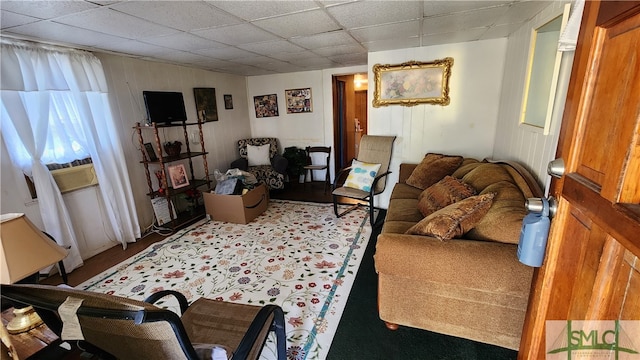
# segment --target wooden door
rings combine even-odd
[[[355,109],[354,102],[355,96],[353,79],[353,75],[333,76],[334,86],[334,150],[336,171],[348,166],[351,164],[351,160],[355,157],[355,121]]]
[[[640,320],[640,183],[640,2],[613,2],[587,1],[574,62],[561,132],[557,157],[564,159],[566,166],[565,176],[552,182],[551,194],[558,199],[558,211],[552,222],[545,263],[535,274],[518,359],[544,359],[546,354],[545,333],[545,320]]]

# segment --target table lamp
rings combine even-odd
[[[0,221],[0,284],[13,284],[39,272],[43,268],[53,265],[67,256],[68,251],[54,242],[41,231],[22,213],[1,214]],[[14,309],[15,318],[7,324],[7,332],[15,334],[27,331],[42,324],[42,320],[31,306]]]

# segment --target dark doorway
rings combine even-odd
[[[350,165],[352,159],[357,157],[357,147],[360,141],[361,136],[367,134],[367,89],[366,85],[356,86],[354,81],[356,77],[362,77],[367,75],[355,74],[346,75],[333,76],[333,107],[334,129],[335,169],[336,171]]]

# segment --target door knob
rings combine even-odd
[[[565,164],[563,159],[562,158],[558,158],[558,159],[553,160],[548,163],[547,173],[552,176],[558,178],[562,177],[564,175],[565,171]]]
[[[547,199],[537,198],[528,198],[525,203],[525,207],[529,212],[538,213],[543,213],[548,210],[548,216],[552,219],[557,210],[557,203],[556,199],[552,196]],[[545,202],[547,203],[548,209],[545,209]]]

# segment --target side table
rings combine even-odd
[[[44,324],[41,325],[24,333],[16,334],[11,334],[5,333],[15,350],[19,359],[26,359],[49,346],[53,344],[57,344],[61,342],[58,336]],[[2,322],[4,328],[13,318],[13,307],[11,307],[2,312]]]

